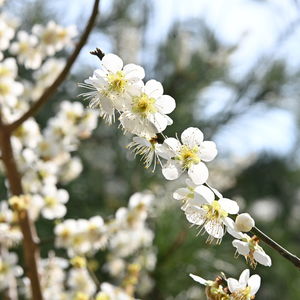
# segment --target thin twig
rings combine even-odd
[[[253,227],[251,231],[251,233],[257,236],[257,237],[268,245],[276,251],[282,256],[288,260],[292,263],[298,268],[300,269],[300,259],[295,255],[290,252],[273,240],[263,232],[259,229],[257,227]]]
[[[11,132],[17,128],[25,121],[29,118],[37,113],[39,109],[43,106],[56,91],[59,86],[61,85],[68,74],[72,66],[76,60],[81,50],[85,44],[94,25],[96,20],[96,17],[98,13],[98,9],[100,0],[95,0],[92,12],[86,27],[79,41],[70,57],[68,59],[66,64],[64,68],[50,87],[48,87],[37,101],[31,106],[27,112],[18,119],[8,126],[8,130]]]

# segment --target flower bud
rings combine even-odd
[[[253,218],[247,213],[242,213],[236,217],[235,223],[236,227],[237,230],[243,232],[248,232],[255,226],[255,222]]]

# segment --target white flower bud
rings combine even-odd
[[[248,232],[255,226],[255,222],[253,218],[247,213],[242,213],[236,217],[235,223],[236,227],[237,230],[243,232]]]

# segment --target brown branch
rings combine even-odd
[[[62,83],[68,74],[72,66],[76,60],[83,46],[85,45],[91,31],[95,23],[96,17],[98,13],[98,9],[100,0],[95,0],[92,12],[86,27],[79,41],[70,57],[68,59],[66,64],[64,68],[50,87],[48,87],[36,102],[31,106],[27,112],[18,119],[8,126],[8,130],[11,132],[17,128],[25,121],[29,118],[37,113],[40,108],[44,105],[55,92]]]
[[[276,251],[282,256],[288,260],[292,263],[298,268],[300,269],[300,259],[295,255],[291,253],[283,247],[273,240],[263,232],[256,227],[253,227],[251,231],[251,233],[255,235],[261,240]]]
[[[30,218],[28,213],[26,210],[18,213],[18,219],[21,229],[23,236],[23,248],[25,261],[27,272],[29,278],[31,283],[32,299],[35,300],[42,300],[42,294],[39,277],[38,268],[39,251],[38,242],[38,238],[36,233],[34,224]],[[13,154],[13,149],[12,149],[10,132],[3,126],[1,118],[0,120],[0,144],[3,161],[8,181],[11,194],[18,196],[23,194],[23,191],[21,183],[21,177],[18,171],[16,163]]]

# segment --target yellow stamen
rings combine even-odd
[[[51,207],[55,207],[53,206],[57,205],[58,202],[56,198],[48,196],[47,195],[44,199],[46,206]]]
[[[206,218],[210,220],[216,220],[227,217],[228,215],[228,213],[224,210],[223,210],[218,201],[214,200],[211,204],[207,204],[203,205],[203,209],[204,209],[207,211]]]
[[[197,164],[201,161],[198,155],[199,150],[198,146],[194,146],[193,148],[188,147],[187,145],[183,145],[180,150],[179,153],[179,155],[175,158],[183,162],[183,168],[186,169],[190,168],[193,164]]]
[[[73,267],[78,268],[82,268],[86,267],[86,265],[87,263],[85,258],[80,256],[76,256],[74,257],[70,260],[70,261]]]
[[[109,84],[109,90],[115,92],[119,93],[123,93],[127,84],[127,80],[125,79],[125,75],[123,71],[118,71],[118,72],[110,74],[107,76]]]
[[[149,96],[144,93],[143,92],[140,96],[134,97],[133,98],[133,105],[132,110],[134,113],[138,113],[142,115],[143,117],[147,117],[148,114],[157,112],[155,105],[156,100],[154,98],[150,98]]]

